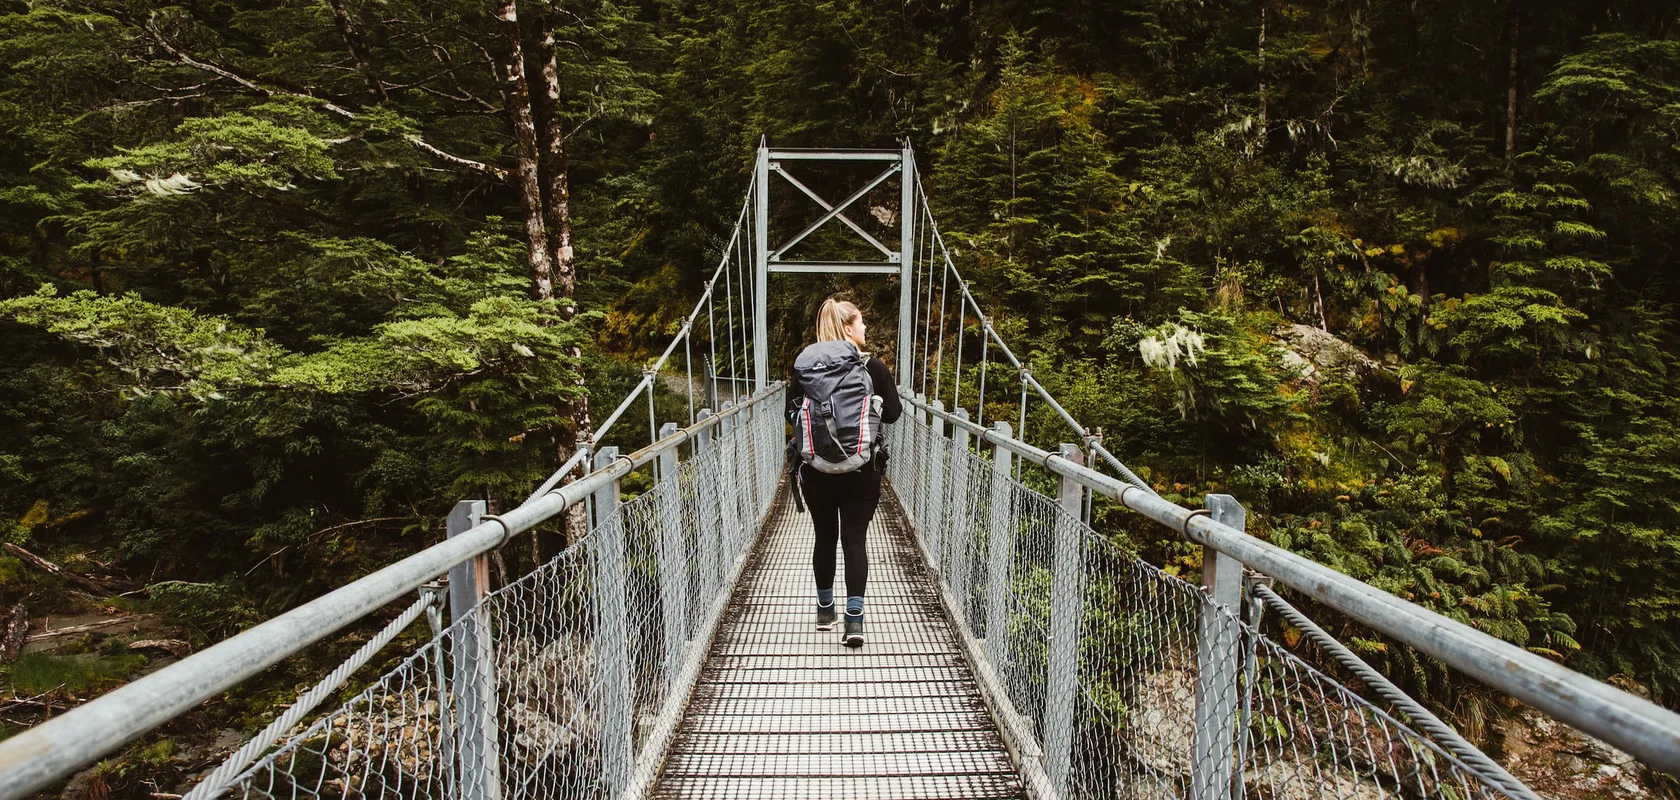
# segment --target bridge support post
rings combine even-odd
[[[1203,604],[1198,641],[1194,739],[1191,766],[1192,800],[1226,800],[1233,796],[1236,737],[1247,733],[1235,729],[1239,713],[1238,674],[1241,669],[1240,629],[1235,619],[1242,593],[1243,565],[1236,559],[1204,546],[1202,587],[1210,602]],[[1205,503],[1213,519],[1240,531],[1245,529],[1245,510],[1232,495],[1207,494]]]
[[[770,153],[767,143],[761,140],[754,171],[754,209],[753,226],[755,246],[752,254],[754,259],[753,304],[753,377],[752,391],[756,392],[768,385],[768,364],[767,298],[768,270],[771,245],[768,238]]]
[[[747,506],[746,523],[751,531],[756,531],[760,518],[761,507],[759,498],[760,488],[757,473],[758,462],[757,453],[759,445],[755,433],[758,427],[754,421],[759,410],[758,404],[748,403],[746,398],[742,398],[741,402],[745,407],[743,413],[737,415],[735,424],[743,451],[742,456],[744,460],[746,485],[744,494]]]
[[[1012,457],[1008,450],[997,444],[994,448],[991,478],[988,529],[987,588],[985,647],[987,661],[1002,675],[1008,662],[1009,645],[1007,597],[1013,570],[1014,547],[1013,490],[1010,474]],[[998,421],[992,428],[1000,438],[1010,438],[1012,430],[1008,422]]]
[[[1054,529],[1053,583],[1050,616],[1046,699],[1043,749],[1046,772],[1058,796],[1067,796],[1073,735],[1078,699],[1078,674],[1083,603],[1083,527],[1081,521],[1085,488],[1075,480],[1062,476],[1059,483],[1057,500],[1060,511]],[[1078,444],[1061,443],[1058,455],[1077,465],[1083,465],[1083,455]]]
[[[925,511],[927,519],[921,527],[926,537],[925,549],[933,559],[932,567],[937,575],[943,576],[947,568],[946,546],[949,523],[945,492],[948,443],[944,435],[944,422],[938,413],[944,411],[942,402],[936,399],[931,404],[934,413],[928,414],[930,426],[928,436],[927,449],[917,454],[917,458],[927,458],[929,474],[929,486],[927,504]]]
[[[658,552],[660,575],[661,604],[664,627],[665,662],[665,689],[669,692],[680,674],[686,652],[687,633],[688,561],[686,557],[684,516],[682,512],[682,489],[677,448],[672,448],[660,453],[658,475],[660,490],[661,522]],[[676,434],[679,425],[668,421],[659,430],[659,438],[663,440]]]
[[[716,452],[717,445],[714,426],[699,430],[691,457],[697,461],[695,476],[696,484],[694,493],[698,523],[698,547],[700,555],[700,597],[714,597],[720,592],[725,566],[721,562],[722,558],[719,540],[720,490],[717,476],[720,470],[708,467],[708,461],[718,459],[721,465],[721,454]],[[697,419],[702,421],[715,416],[709,407],[698,411]]]
[[[913,463],[917,464],[916,475],[916,497],[914,522],[919,536],[927,536],[927,524],[930,502],[930,492],[931,474],[926,457],[931,448],[931,414],[918,408],[913,410],[919,425],[915,426],[912,453]],[[921,402],[926,403],[926,395],[918,392],[915,398]]]
[[[971,489],[969,471],[969,431],[961,425],[955,425],[953,430],[950,448],[950,494],[956,515],[952,518],[948,527],[950,547],[945,578],[954,595],[961,604],[957,611],[963,618],[961,622],[974,628],[969,616],[971,591],[972,557],[971,548],[975,535],[972,511],[974,505],[969,495]],[[965,409],[958,407],[952,414],[961,422],[966,423],[969,416]]]
[[[727,542],[726,552],[737,552],[736,543],[742,534],[739,510],[738,471],[740,456],[735,434],[736,420],[734,414],[724,418],[716,428],[719,463],[719,479],[720,537]],[[732,401],[724,401],[722,412],[728,412],[734,405]]]
[[[914,341],[913,325],[915,300],[913,289],[915,278],[915,230],[919,215],[916,200],[916,175],[913,152],[907,138],[901,153],[900,249],[898,256],[900,291],[899,295],[897,357],[893,370],[906,387],[911,385]]]
[[[633,717],[634,712],[629,670],[628,625],[626,606],[626,547],[624,526],[615,511],[620,499],[619,482],[615,480],[594,494],[593,559],[598,587],[595,632],[596,656],[600,669],[600,680],[602,785],[609,797],[617,797],[628,781],[631,766]],[[595,455],[594,466],[597,470],[610,466],[620,457],[617,446],[605,446]]]
[[[456,625],[452,643],[456,727],[456,784],[462,800],[498,800],[501,794],[493,644],[488,614],[470,615],[489,590],[489,558],[482,555],[451,568],[449,575],[449,600],[452,623]],[[457,536],[477,526],[486,512],[485,501],[460,501],[447,518],[447,538]]]

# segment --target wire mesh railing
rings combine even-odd
[[[924,413],[911,413],[891,431],[895,450],[916,455],[890,461],[889,480],[947,597],[952,616],[986,663],[993,703],[1001,728],[1017,737],[1016,751],[1037,754],[1036,763],[1021,764],[1057,796],[1141,798],[1491,798],[1524,797],[1294,655],[1198,587],[1145,563],[1082,523],[1079,486],[1053,499],[1014,480],[1010,453],[970,450],[967,432],[930,424]]]
[[[782,396],[779,390],[761,395],[746,412],[715,428],[716,437],[697,437],[689,459],[665,458],[652,489],[619,503],[611,486],[597,493],[590,533],[539,568],[485,597],[400,664],[344,704],[297,728],[221,790],[243,798],[389,798],[446,797],[511,800],[624,796],[638,761],[661,758],[660,721],[680,711],[689,687],[681,683],[685,667],[703,657],[730,572],[740,564],[777,489],[782,458]],[[602,461],[620,458],[609,449]]]

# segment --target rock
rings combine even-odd
[[[1642,784],[1644,768],[1633,756],[1532,709],[1524,709],[1516,715],[1497,723],[1505,753],[1505,765],[1512,774],[1544,796],[1568,800],[1609,797],[1625,800],[1655,800],[1656,796]]]
[[[1187,775],[1194,736],[1193,726],[1186,723],[1185,710],[1195,707],[1195,675],[1187,670],[1167,670],[1145,674],[1136,697],[1132,699],[1125,738],[1129,740],[1132,757],[1147,765],[1155,773],[1161,775]]]
[[[1320,765],[1273,761],[1260,768],[1244,771],[1243,780],[1250,796],[1263,797],[1269,800],[1319,800],[1323,798],[1337,798],[1341,800],[1385,800],[1393,796],[1380,785],[1350,773],[1324,769]]]
[[[1300,369],[1308,380],[1316,380],[1321,375],[1342,380],[1353,380],[1383,369],[1382,365],[1352,345],[1319,328],[1300,324],[1293,324],[1279,329],[1277,334],[1284,347],[1284,364]]]
[[[99,767],[93,767],[77,773],[66,783],[61,795],[62,800],[109,800],[110,790]]]

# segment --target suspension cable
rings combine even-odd
[[[1017,437],[1022,441],[1026,441],[1027,399],[1028,378],[1030,378],[1030,373],[1024,368],[1018,368],[1021,379],[1021,384],[1019,400],[1019,424]],[[1021,472],[1021,463],[1024,459],[1016,458],[1015,463],[1015,479],[1019,483]]]
[[[736,361],[736,345],[733,282],[733,269],[724,270],[726,318],[726,332],[729,338],[729,370],[732,379],[734,374]],[[730,265],[731,255],[738,261],[738,237],[730,242],[730,246],[735,252],[725,255],[725,265]]]
[[[910,343],[909,351],[903,354],[907,362],[903,369],[902,382],[908,388],[916,387],[916,362],[915,355],[918,350],[921,308],[920,298],[924,281],[922,277],[920,253],[922,238],[920,207],[902,212],[916,214],[911,220],[912,232],[911,236],[912,246],[911,250],[901,255],[901,261],[908,259],[908,263],[900,265],[902,270],[908,270],[913,279],[911,296]]]
[[[933,238],[928,236],[929,257],[927,261],[927,279],[926,283],[927,311],[924,317],[924,331],[921,359],[922,372],[921,393],[925,396],[927,392],[929,359],[928,355],[933,333],[932,322],[932,303],[933,299],[932,282],[932,276],[934,265],[932,256],[933,250]],[[932,219],[928,218],[928,230],[932,230]],[[921,210],[926,210],[924,205]]]
[[[649,369],[648,374],[650,381],[647,392],[649,427],[650,436],[649,443],[652,444],[658,440],[655,404],[655,388],[657,384],[656,378],[657,371]]]
[[[695,420],[694,383],[692,364],[692,355],[691,338],[686,324],[683,336],[685,352],[685,373],[687,380],[688,424],[692,425]]]
[[[989,340],[982,330],[982,355],[981,359],[979,383],[977,395],[977,417],[976,424],[984,427],[984,413],[986,397],[985,393],[988,362],[988,348]],[[988,324],[983,316],[979,316],[979,321],[983,330]]]
[[[943,269],[941,273],[939,327],[938,336],[938,343],[934,371],[935,376],[933,397],[937,399],[941,393],[943,371],[942,373],[943,348],[945,341],[947,294],[950,273],[949,269]]]
[[[962,359],[964,339],[965,318],[966,306],[958,299],[959,317],[956,327],[956,360],[954,373],[952,410],[960,408],[960,393],[962,381]],[[965,288],[959,283],[959,289],[967,289]]]
[[[729,242],[722,250],[719,264],[714,270],[711,280],[704,282],[705,288],[702,295],[685,318],[678,336],[670,342],[638,385],[627,394],[602,425],[597,428],[591,439],[591,445],[600,442],[640,393],[645,390],[651,392],[652,376],[657,374],[668,361],[681,338],[691,335],[694,322],[698,317],[702,304],[708,309],[708,321],[711,326],[711,310],[720,274],[725,280],[725,289],[729,291],[728,272],[730,253],[740,239],[747,211],[750,207],[752,197],[750,189],[745,198]],[[555,475],[563,475],[570,467],[564,467]],[[558,477],[551,477],[557,483]]]
[[[711,290],[714,283],[708,281],[706,285],[706,296],[708,323],[708,345],[709,359],[707,363],[708,405],[716,406],[717,374],[717,360],[715,324],[713,303]]]

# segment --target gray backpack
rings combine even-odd
[[[794,411],[795,447],[802,460],[821,472],[833,474],[857,471],[873,459],[880,437],[881,421],[871,402],[871,395],[875,394],[865,358],[851,342],[831,341],[813,344],[804,349],[795,360],[794,369],[804,393]]]

